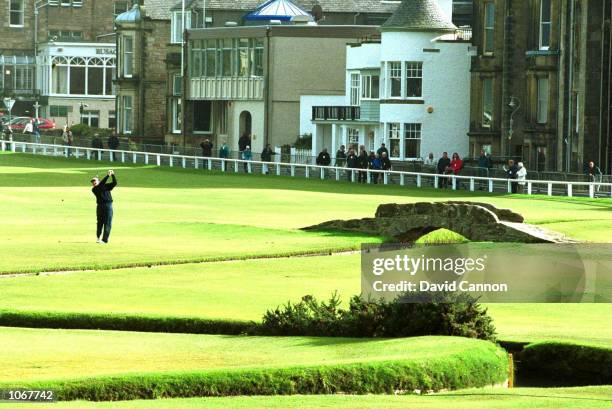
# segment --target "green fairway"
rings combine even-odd
[[[360,292],[359,254],[321,257],[307,257],[193,264],[122,270],[88,272],[40,276],[7,277],[0,279],[0,309],[16,312],[23,311],[104,314],[128,314],[146,316],[169,316],[237,320],[260,320],[264,312],[288,301],[296,301],[308,293],[324,300],[336,290],[345,301],[351,296]],[[561,339],[610,345],[612,341],[612,304],[488,304],[489,309],[501,340],[522,342],[553,339]]]
[[[275,409],[318,409],[327,408],[378,409],[406,408],[425,409],[526,409],[590,409],[609,408],[612,403],[612,386],[603,386],[599,387],[563,388],[527,388],[505,389],[495,388],[473,389],[422,396],[406,395],[374,395],[356,396],[352,395],[314,396],[246,397],[212,398],[172,399],[113,402],[61,402],[52,406],[56,409],[187,409],[203,408],[244,409],[257,407]],[[36,404],[27,406],[37,409],[47,409],[47,404]]]
[[[324,251],[357,248],[361,242],[381,239],[302,232],[299,228],[336,218],[370,217],[380,203],[451,199],[484,200],[500,207],[508,207],[523,214],[528,221],[560,230],[578,239],[603,242],[612,241],[612,201],[606,199],[575,199],[489,195],[480,193],[441,191],[390,186],[363,186],[339,182],[256,176],[228,175],[192,170],[114,165],[120,184],[115,191],[115,215],[111,244],[102,251],[95,245],[95,205],[88,181],[92,175],[101,174],[112,164],[16,154],[2,154],[0,158],[0,213],[4,215],[2,224],[0,272],[74,269],[175,262]]]
[[[409,361],[421,362],[462,356],[466,358],[490,354],[494,356],[503,352],[489,342],[455,337],[422,337],[402,339],[366,339],[291,337],[260,337],[169,334],[105,331],[22,329],[0,327],[0,360],[3,366],[0,381],[6,385],[12,382],[84,378],[103,375],[140,374],[147,372],[155,372],[260,368],[274,368],[293,366],[310,366],[367,362]]]

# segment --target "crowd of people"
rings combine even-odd
[[[367,178],[368,170],[373,170],[380,171],[391,170],[392,165],[389,157],[389,153],[384,142],[377,151],[367,152],[364,145],[359,146],[359,150],[358,154],[352,146],[347,152],[345,145],[341,145],[339,149],[336,153],[336,161],[334,166],[339,167],[344,167],[352,171],[346,173],[349,181],[353,181],[353,169],[356,170],[356,178],[358,183],[367,183]],[[316,164],[320,166],[331,166],[332,160],[327,149],[323,149],[316,159]],[[372,183],[378,184],[383,174],[376,172],[371,173]]]

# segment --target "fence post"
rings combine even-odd
[[[568,197],[573,197],[573,185],[570,183],[568,183],[567,187],[567,191]]]
[[[149,157],[148,153],[145,153],[145,164],[149,164]]]
[[[512,193],[512,189],[510,180],[508,180],[507,183],[507,193]]]
[[[75,148],[75,157],[78,159],[80,155],[80,150],[79,148]],[[36,153],[35,148],[34,146],[33,151],[33,153]]]
[[[595,187],[593,183],[590,183],[589,186],[589,196],[590,198],[594,198],[595,196]]]
[[[101,162],[103,159],[103,151],[99,150],[98,153],[98,158]]]
[[[91,154],[91,152],[88,148],[86,151],[86,159],[89,160],[90,160]],[[44,154],[46,154],[46,146],[44,149]]]
[[[470,178],[470,191],[473,192],[475,191],[475,182],[473,178]]]
[[[247,173],[250,173],[248,174],[252,173],[252,169],[251,165],[252,165],[250,161],[248,162],[247,163]]]
[[[172,167],[173,167],[174,163],[174,160],[172,155],[170,155],[169,158],[169,166]]]
[[[493,181],[492,179],[489,179],[488,184],[489,192],[492,193],[493,193],[494,188]]]
[[[26,153],[26,144],[24,144],[26,143],[22,144],[22,153]]]
[[[16,144],[13,140],[13,143],[11,145],[11,150],[14,154],[16,151]]]
[[[295,175],[295,167],[296,166],[292,165],[291,166],[290,172],[292,177],[296,176]]]
[[[237,173],[238,173],[238,162],[236,161],[234,161],[234,172]]]
[[[422,176],[421,174],[417,174],[416,181],[417,187],[422,187]]]
[[[208,170],[212,170],[212,160],[209,158],[207,161]]]
[[[323,181],[325,178],[325,170],[326,169],[322,168],[320,170],[320,176]]]
[[[158,153],[158,155],[156,155],[157,166],[161,166],[161,157]]]
[[[548,193],[547,191],[548,195],[548,196],[552,196],[552,183],[549,182],[548,185],[548,189],[547,187]]]
[[[308,178],[310,177],[310,167],[307,165],[306,164],[305,171],[305,177]]]
[[[457,181],[455,176],[453,173],[452,178],[452,190],[457,190]]]
[[[340,180],[340,176],[341,172],[337,166],[335,169],[335,177],[336,181],[339,181]]]
[[[277,162],[276,165],[276,175],[279,176],[281,175],[281,167],[279,162]]]
[[[182,167],[185,168],[186,168],[186,159],[184,156],[182,159]]]
[[[114,151],[110,151],[109,154],[109,156],[110,162],[114,162]]]
[[[194,168],[197,169],[198,169],[198,158],[196,158],[198,157],[194,158]]]
[[[532,195],[532,182],[528,181],[527,184],[527,193],[528,195]]]
[[[125,163],[125,151],[122,151],[121,153],[121,157],[122,163]]]
[[[137,162],[137,154],[134,152],[132,156],[133,156],[133,163],[136,164]]]
[[[440,176],[436,175],[434,177],[434,185],[435,189],[438,189],[439,187],[439,177]]]
[[[354,169],[351,169],[351,182],[353,182],[353,184],[356,180],[356,173]]]
[[[225,159],[221,159],[221,168],[222,172],[225,172],[226,170],[226,163]]]
[[[5,141],[3,139],[1,142],[0,140],[1,150],[3,151],[7,150],[6,149]]]
[[[386,185],[388,185],[389,181],[389,174],[386,172],[384,172],[383,177],[383,183]]]

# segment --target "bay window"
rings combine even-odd
[[[388,95],[393,98],[400,98],[402,95],[402,66],[401,62],[388,62],[388,72],[389,84]]]
[[[115,58],[81,57],[59,57],[52,57],[51,63],[50,82],[47,89],[52,95],[85,95],[108,96],[114,95],[114,90],[113,79],[115,71]]]

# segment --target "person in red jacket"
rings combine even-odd
[[[456,175],[458,175],[461,170],[463,166],[463,160],[459,157],[458,153],[453,153],[451,162],[450,167],[451,171]]]

